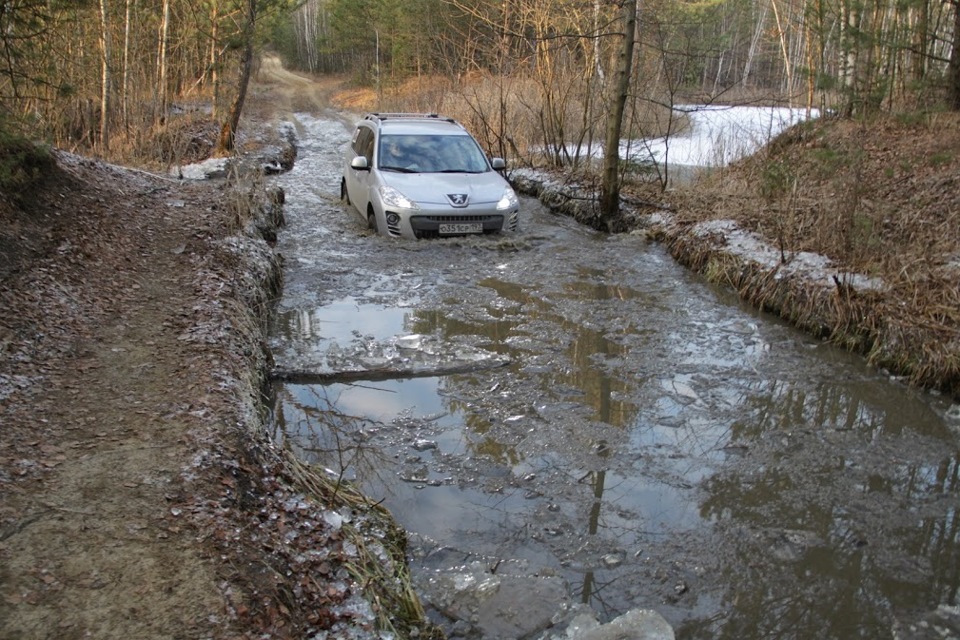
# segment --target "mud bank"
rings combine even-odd
[[[244,567],[232,577],[233,585],[246,591],[252,601],[260,604],[256,625],[288,637],[309,637],[328,631],[345,638],[374,638],[386,633],[399,637],[439,638],[443,635],[426,621],[423,609],[411,586],[405,558],[406,537],[387,510],[345,485],[326,471],[303,463],[287,448],[274,444],[267,432],[269,385],[273,363],[266,343],[266,334],[273,303],[282,288],[282,260],[271,246],[283,223],[283,191],[255,186],[240,200],[252,203],[242,233],[223,242],[222,250],[235,259],[235,287],[237,302],[231,316],[246,364],[235,384],[241,404],[235,418],[238,461],[224,455],[230,476],[236,487],[236,509],[249,525],[215,541],[226,557],[237,555],[237,549],[247,550]]]
[[[638,203],[624,196],[621,215],[615,226],[618,231],[646,234],[651,240],[663,243],[679,263],[704,276],[711,282],[734,290],[741,299],[757,308],[775,314],[810,334],[864,356],[871,365],[913,385],[960,398],[960,340],[942,325],[925,322],[921,311],[891,295],[887,285],[878,279],[834,268],[828,258],[807,252],[785,253],[755,233],[740,230],[732,221],[707,221],[695,224],[678,222],[671,212],[650,202]],[[595,193],[563,177],[523,170],[510,175],[512,184],[522,193],[536,197],[559,214],[569,216],[583,224],[602,230],[611,225],[598,216]]]

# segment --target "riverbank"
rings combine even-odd
[[[960,205],[960,115],[943,113],[904,118],[882,118],[870,123],[830,120],[808,123],[789,130],[760,153],[682,187],[662,193],[657,185],[636,183],[625,186],[620,230],[647,233],[651,239],[664,243],[678,261],[716,283],[730,288],[751,305],[778,315],[814,335],[865,356],[872,365],[912,385],[960,397]],[[588,225],[601,226],[587,189],[568,177],[519,171],[513,178],[519,188]]]

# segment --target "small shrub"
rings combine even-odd
[[[927,162],[930,167],[937,169],[950,165],[953,161],[953,154],[946,151],[933,153],[927,160]]]
[[[786,195],[791,190],[795,177],[789,167],[782,161],[775,161],[765,164],[762,170],[761,183],[760,188],[761,194],[767,202],[772,202]]]
[[[832,148],[828,147],[822,147],[814,150],[811,155],[816,165],[816,174],[820,179],[834,175],[837,170],[845,164],[845,159],[843,154]]]
[[[43,173],[54,166],[54,161],[48,148],[37,145],[18,135],[12,133],[0,122],[0,190],[8,194],[22,193],[24,189],[41,177]]]

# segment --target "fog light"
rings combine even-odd
[[[387,224],[392,226],[396,226],[399,222],[400,218],[398,214],[391,212],[386,215]]]

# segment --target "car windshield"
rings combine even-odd
[[[381,136],[378,153],[378,166],[381,170],[417,173],[482,173],[490,170],[485,156],[474,140],[468,135],[455,135],[395,134]]]

